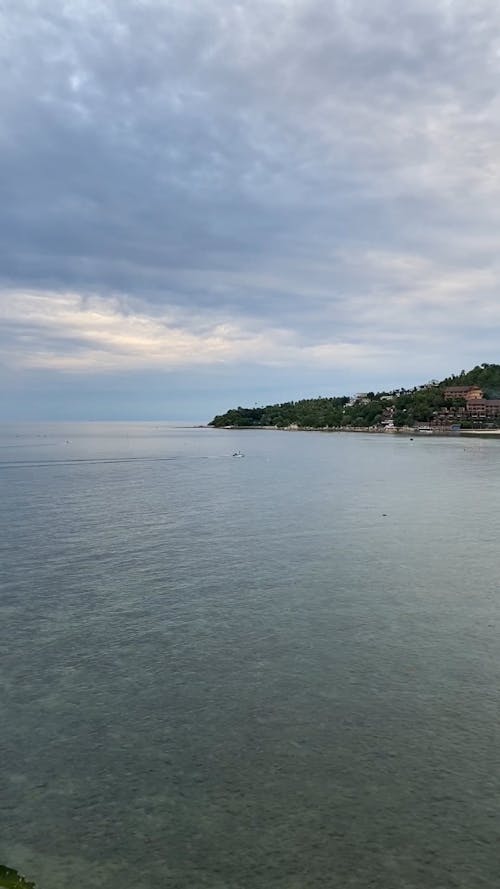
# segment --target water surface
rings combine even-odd
[[[36,879],[38,889],[152,889],[304,889],[308,887],[431,889],[497,887],[500,870],[499,811],[500,445],[499,441],[334,434],[180,429],[145,423],[3,426],[0,436],[1,592],[0,861]],[[239,448],[246,459],[230,457]]]

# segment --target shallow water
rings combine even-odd
[[[3,426],[0,434],[1,584],[0,862],[21,870],[43,889],[151,889],[154,885],[179,889],[297,889],[327,887],[430,889],[497,887],[500,870],[499,813],[500,441],[335,434],[190,430],[145,423]],[[245,460],[229,456],[240,448]]]

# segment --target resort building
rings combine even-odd
[[[466,408],[466,412],[469,417],[478,419],[487,418],[495,418],[500,417],[500,399],[492,399],[474,398],[467,402]]]
[[[455,399],[462,398],[467,401],[478,399],[483,399],[483,392],[481,388],[474,385],[468,386],[453,386],[445,388],[444,393],[444,399]]]

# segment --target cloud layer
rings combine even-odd
[[[317,0],[257,0],[235,3],[211,0],[190,4],[164,0],[108,0],[104,2],[9,0],[0,11],[0,50],[7,75],[0,81],[1,262],[2,362],[10,376],[36,369],[45,374],[104,375],[120,371],[227,368],[232,380],[235,367],[290,368],[284,398],[299,394],[301,374],[330,367],[345,387],[367,372],[373,382],[435,376],[476,361],[497,359],[499,261],[497,235],[500,211],[500,11],[491,0],[411,0],[402,7],[396,0],[338,0],[326,6]]]

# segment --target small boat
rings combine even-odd
[[[233,453],[232,456],[235,457],[241,458],[245,456],[241,451],[237,451]]]

